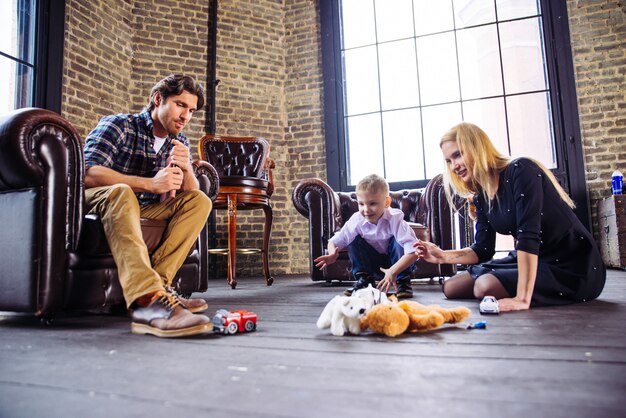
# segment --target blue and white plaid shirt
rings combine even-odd
[[[122,174],[145,177],[154,177],[159,170],[165,168],[167,159],[173,147],[172,139],[177,139],[189,148],[189,140],[180,132],[177,136],[169,135],[162,147],[155,154],[154,145],[153,123],[149,111],[136,114],[123,114],[111,115],[103,117],[98,124],[88,135],[85,142],[84,151],[85,167],[86,171],[93,166],[103,166],[114,170]],[[159,201],[159,196],[151,193],[136,193],[138,199],[141,206]]]

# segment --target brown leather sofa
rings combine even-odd
[[[60,115],[43,109],[28,108],[14,111],[0,117],[0,310],[32,313],[49,320],[55,313],[68,310],[98,308],[120,304],[124,302],[115,264],[109,250],[101,222],[97,215],[84,215],[84,165],[81,139],[72,125]],[[205,227],[172,284],[182,295],[206,290],[208,285],[208,234]],[[217,196],[219,185],[216,170],[207,162],[196,162],[194,167],[202,188],[213,201]],[[144,239],[152,250],[157,247],[166,226],[165,222],[142,220]]]
[[[299,213],[309,219],[310,270],[312,280],[330,282],[334,280],[342,281],[353,280],[350,273],[351,265],[346,251],[341,251],[337,262],[327,267],[322,271],[315,267],[313,260],[324,254],[328,241],[358,209],[355,192],[336,192],[322,180],[314,178],[301,181],[293,191],[292,200]],[[410,223],[418,238],[431,241],[445,249],[452,249],[454,241],[452,217],[452,213],[443,189],[441,175],[438,175],[428,183],[425,189],[416,189],[391,191],[392,207],[399,208],[404,212],[406,221]],[[413,278],[439,278],[440,284],[445,276],[450,276],[456,273],[456,265],[435,265],[419,260]]]

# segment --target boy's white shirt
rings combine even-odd
[[[417,241],[415,234],[406,221],[404,221],[404,213],[399,209],[390,207],[385,209],[383,214],[375,225],[365,219],[360,212],[354,213],[341,229],[329,240],[339,249],[345,248],[359,235],[378,252],[386,255],[390,238],[394,238],[399,244],[403,246],[405,254],[414,252],[413,244]]]

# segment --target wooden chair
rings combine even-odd
[[[269,144],[264,138],[205,135],[199,142],[199,159],[209,162],[214,166],[218,173],[220,185],[219,193],[214,204],[214,209],[228,209],[228,249],[212,249],[208,252],[215,254],[223,254],[228,256],[228,284],[234,289],[237,283],[236,278],[236,253],[242,253],[247,254],[260,252],[262,256],[263,270],[267,285],[274,283],[269,270],[269,243],[273,217],[270,199],[274,189],[273,184],[272,170],[275,166],[274,161],[269,158]],[[236,249],[236,224],[237,210],[263,209],[265,216],[263,240],[262,248],[246,248]]]

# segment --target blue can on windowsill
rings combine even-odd
[[[622,173],[618,170],[615,170],[612,174],[612,194],[615,195],[620,195],[622,194],[623,186],[623,177]]]

